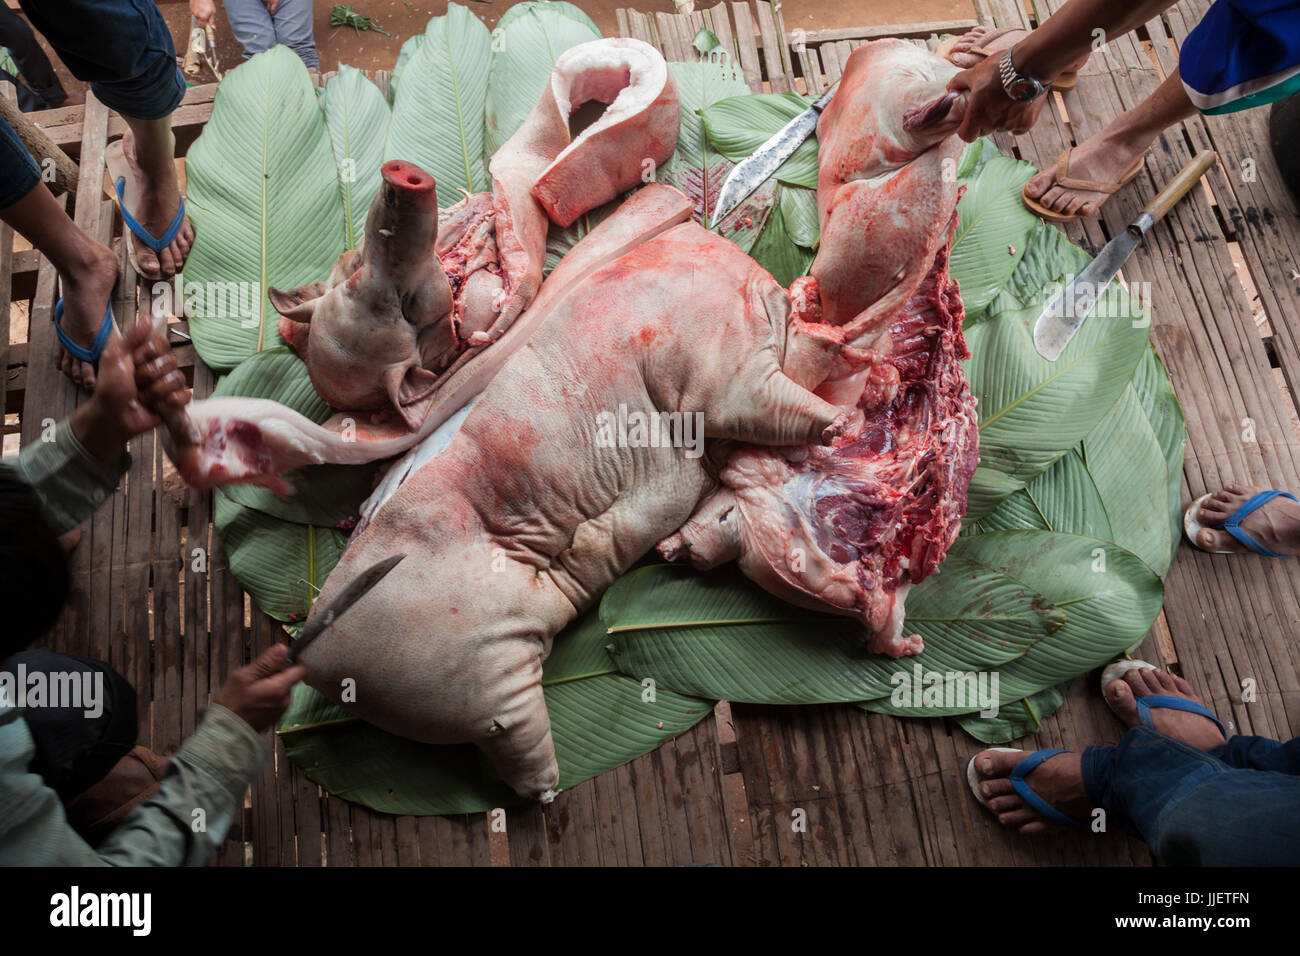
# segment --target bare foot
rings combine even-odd
[[[1112,193],[1063,187],[1055,182],[1059,173],[1071,179],[1104,183],[1118,183],[1144,153],[1148,143],[1131,141],[1109,137],[1104,131],[1074,148],[1068,155],[1068,171],[1062,172],[1060,167],[1055,164],[1029,180],[1024,191],[1026,195],[1057,214],[1064,216],[1093,216]]]
[[[61,323],[62,330],[74,342],[86,348],[92,346],[105,318],[105,311],[117,278],[117,259],[108,248],[97,243],[86,242],[81,252],[82,260],[77,267],[60,274],[64,307]],[[72,357],[56,339],[53,355],[53,365],[84,389],[93,389],[96,378],[93,364]]]
[[[168,137],[171,144],[166,156],[155,157],[147,163],[135,156],[134,139],[129,129],[123,138],[123,150],[139,191],[138,208],[130,210],[135,219],[152,235],[159,237],[164,235],[174,219],[180,203],[179,185],[174,162],[174,136]],[[129,233],[141,274],[148,279],[169,278],[181,270],[194,239],[194,231],[187,216],[173,241],[158,254],[133,233]]]
[[[1119,678],[1111,681],[1104,689],[1109,705],[1126,726],[1132,728],[1140,725],[1136,698],[1154,695],[1172,696],[1201,703],[1195,697],[1189,685],[1181,678],[1162,670],[1146,668],[1133,668]],[[1161,733],[1203,750],[1208,750],[1225,744],[1224,736],[1213,722],[1202,715],[1168,708],[1151,708],[1150,715],[1154,729]]]
[[[1259,508],[1241,522],[1241,528],[1266,548],[1278,554],[1289,555],[1300,555],[1300,505],[1284,497],[1276,497]],[[1204,502],[1196,513],[1196,518],[1205,527],[1198,533],[1196,543],[1205,550],[1250,553],[1248,549],[1222,528],[1230,516],[1262,489],[1236,484],[1229,484]]]
[[[1023,835],[1032,835],[1063,829],[1061,825],[1049,821],[1028,805],[1015,791],[1010,779],[1013,768],[1030,753],[1022,751],[985,750],[975,756],[975,768],[981,794],[1002,825]],[[1031,772],[1025,779],[1035,792],[1050,805],[1068,816],[1083,821],[1087,820],[1092,809],[1083,784],[1080,754],[1066,752],[1050,757]]]

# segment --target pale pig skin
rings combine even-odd
[[[605,448],[597,442],[598,417],[624,406],[645,411],[704,412],[706,437],[781,445],[816,443],[832,438],[844,424],[841,410],[796,385],[779,371],[789,300],[774,280],[734,245],[689,222],[679,225],[602,268],[568,291],[540,329],[498,374],[445,452],[414,474],[351,544],[318,597],[322,607],[361,570],[401,549],[409,555],[369,596],[307,651],[311,685],[337,700],[344,679],[356,679],[355,713],[389,731],[427,742],[475,742],[487,753],[499,775],[520,794],[547,799],[559,783],[540,671],[555,635],[655,543],[683,524],[713,485],[705,461],[677,448]]]

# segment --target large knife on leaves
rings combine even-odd
[[[1033,342],[1039,354],[1050,361],[1056,361],[1095,306],[1097,301],[1154,224],[1165,216],[1215,162],[1216,154],[1210,149],[1197,154],[1157,195],[1125,230],[1107,243],[1098,256],[1065,286],[1045,307],[1033,326]]]
[[[752,154],[735,165],[723,182],[712,216],[710,227],[716,229],[720,223],[777,171],[816,130],[821,113],[830,102],[837,87],[835,83],[806,109],[791,120]]]

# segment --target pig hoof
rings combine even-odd
[[[671,562],[677,561],[689,554],[690,548],[683,535],[676,533],[664,539],[657,546],[657,551],[664,560]]]
[[[842,412],[822,431],[821,442],[824,445],[829,445],[837,438],[844,434],[853,418],[849,412]]]

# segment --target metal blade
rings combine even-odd
[[[775,134],[752,155],[736,165],[725,179],[713,212],[710,228],[715,228],[778,169],[816,130],[820,112],[815,106],[807,109],[793,119]]]
[[[1137,226],[1131,226],[1108,243],[1097,257],[1050,301],[1037,319],[1033,328],[1033,342],[1038,353],[1050,361],[1056,361],[1095,306],[1097,301],[1140,242],[1143,234]]]
[[[376,585],[406,557],[406,553],[399,553],[383,560],[368,568],[349,583],[324,610],[317,613],[304,629],[300,637],[290,646],[286,663],[292,665],[304,649]]]

